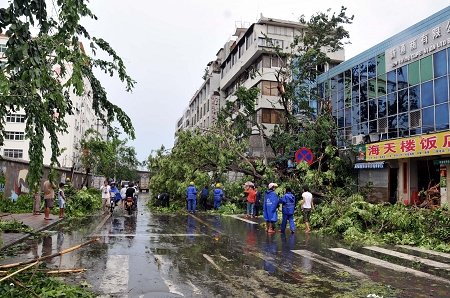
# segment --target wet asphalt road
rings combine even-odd
[[[153,213],[144,206],[148,196],[142,194],[139,201],[139,210],[129,217],[118,210],[103,223],[100,215],[81,220],[62,223],[41,239],[32,239],[14,256],[10,256],[0,263],[6,264],[60,251],[99,236],[100,241],[59,258],[54,258],[48,262],[48,266],[60,266],[64,269],[85,268],[87,272],[67,276],[65,281],[77,284],[85,280],[100,297],[331,297],[346,293],[350,297],[365,297],[370,293],[392,297],[450,297],[450,275],[448,269],[441,269],[362,248],[346,247],[332,238],[313,233],[309,235],[304,232],[268,235],[260,224],[262,219],[244,221],[242,216],[233,217],[202,213],[192,216],[182,212],[170,215]],[[330,248],[343,248],[382,260],[388,263],[411,268],[426,275],[418,277],[416,273],[395,271],[330,250]],[[431,256],[442,264],[450,264],[449,258]],[[423,253],[407,251],[411,255],[431,258]],[[404,248],[391,248],[397,252],[405,252]],[[430,274],[438,280],[429,279]]]

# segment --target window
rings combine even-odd
[[[447,50],[443,50],[439,52],[438,52],[433,55],[434,73],[434,77],[436,78],[444,75],[447,74],[446,51]]]
[[[338,91],[342,91],[344,88],[344,75],[345,74],[341,73],[339,75],[338,73],[337,79],[338,87]]]
[[[408,76],[407,65],[404,66],[397,69],[397,78],[398,90],[401,90],[408,87]]]
[[[352,108],[352,124],[353,126],[359,124],[360,122],[360,109],[359,104],[357,105],[353,105]]]
[[[271,67],[274,68],[279,68],[283,66],[283,61],[277,56],[272,56],[271,59]]]
[[[6,116],[6,122],[17,123],[24,123],[25,121],[25,115],[15,114],[10,114]]]
[[[370,79],[368,85],[369,90],[368,91],[369,99],[373,99],[376,98],[377,93],[376,90],[377,88],[376,83],[376,79]]]
[[[368,79],[371,79],[376,77],[376,61],[375,57],[368,61],[367,70]]]
[[[429,82],[422,84],[421,88],[421,92],[422,98],[421,96],[422,102],[422,107],[426,107],[430,106],[434,104],[433,87],[433,82],[429,81]]]
[[[384,96],[379,98],[378,99],[378,113],[377,118],[384,117],[386,116],[386,110],[387,106],[386,97]]]
[[[446,103],[441,105],[435,106],[435,114],[436,122],[435,120],[436,130],[447,130],[449,127],[449,116],[448,103]]]
[[[420,108],[421,107],[420,100],[420,86],[418,85],[409,88],[409,102],[410,108],[409,106],[410,111],[416,110]]]
[[[15,158],[23,158],[23,150],[21,149],[4,149],[3,155],[6,157]]]
[[[422,129],[423,133],[429,132],[430,131],[434,131],[434,107],[430,107],[422,110]]]
[[[408,112],[408,91],[407,89],[403,89],[405,90],[398,91],[398,113],[401,113]]]
[[[364,82],[366,81],[368,77],[368,73],[367,71],[368,65],[367,61],[362,63],[359,66],[360,82]]]
[[[397,93],[395,92],[396,93],[392,93],[387,96],[388,110],[388,115],[390,116],[395,115],[398,113],[397,104]]]
[[[358,65],[353,67],[352,68],[352,85],[356,85],[359,84],[359,69]]]
[[[246,38],[246,49],[247,49],[252,45],[253,41],[253,32],[248,36]]]
[[[389,93],[397,91],[397,84],[396,71],[394,70],[392,71],[390,71],[387,75],[387,92]]]
[[[0,44],[0,52],[2,53],[6,52],[7,47],[6,44]]]
[[[282,35],[286,35],[286,28],[284,27],[275,26],[271,25],[268,25],[268,33],[271,34]]]
[[[386,74],[384,74],[379,76],[378,75],[377,82],[377,96],[381,96],[386,95],[387,88],[386,87]]]
[[[434,80],[435,99],[435,103],[438,104],[443,103],[448,101],[448,85],[447,76]]]
[[[420,60],[420,66],[421,82],[424,82],[432,79],[433,77],[432,56],[429,56]]]
[[[408,70],[409,84],[410,86],[417,85],[419,82],[420,84],[419,69],[419,60],[408,65]]]
[[[259,37],[258,40],[258,45],[261,46],[270,47],[274,47],[278,46],[282,48],[283,48],[283,40],[273,39],[271,39],[271,42],[269,42],[265,39],[267,38]]]
[[[376,120],[378,118],[377,115],[377,104],[376,100],[370,100],[369,103],[369,120]]]
[[[278,90],[278,84],[277,82],[267,81],[262,81],[262,94],[265,95],[273,96],[277,96],[279,95]]]
[[[23,132],[5,131],[5,139],[8,140],[24,140],[24,132]]]
[[[242,57],[245,50],[245,43],[244,43],[240,45],[239,48],[239,58],[240,58]]]
[[[380,75],[385,73],[386,72],[385,67],[385,55],[384,53],[378,56],[377,57],[377,64],[376,71],[377,75]]]
[[[262,109],[262,123],[276,124],[279,123],[279,115],[278,117],[279,112],[278,110],[266,109]]]

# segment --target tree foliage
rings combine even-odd
[[[137,158],[137,153],[134,147],[126,146],[128,139],[120,140],[117,130],[108,140],[104,140],[100,134],[96,130],[88,129],[76,148],[80,151],[79,159],[83,168],[87,173],[92,172],[107,178],[115,178],[117,180],[136,181],[139,177],[137,169],[140,164]]]
[[[348,154],[339,155],[336,144],[336,122],[332,115],[332,107],[330,102],[321,98],[316,81],[325,64],[330,62],[327,52],[335,52],[342,49],[349,35],[342,25],[352,23],[353,16],[349,17],[345,14],[346,8],[342,7],[339,13],[330,14],[330,9],[325,13],[319,12],[307,20],[302,16],[299,21],[305,27],[305,31],[298,33],[288,48],[281,48],[266,36],[267,43],[271,46],[266,51],[281,62],[281,67],[274,70],[279,93],[278,100],[272,103],[272,107],[280,110],[278,117],[281,121],[270,131],[258,121],[254,104],[260,90],[256,88],[247,89],[241,85],[235,93],[236,101],[226,103],[220,114],[219,123],[232,122],[235,136],[247,138],[256,130],[264,140],[263,145],[267,144],[271,148],[271,152],[264,155],[276,156],[268,166],[276,169],[279,179],[287,181],[292,180],[299,183],[307,183],[317,190],[328,191],[335,187],[348,185],[351,167],[351,162]],[[295,151],[303,147],[309,147],[316,157],[309,168],[303,165],[292,171],[287,171],[287,160],[294,159]]]
[[[405,245],[415,245],[437,250],[449,252],[450,248],[449,242],[450,238],[450,214],[447,207],[437,209],[432,211],[428,209],[418,209],[414,206],[408,206],[401,203],[390,205],[372,204],[366,201],[359,195],[354,195],[346,199],[336,199],[326,204],[317,205],[317,211],[311,214],[311,225],[322,232],[342,235],[346,241],[360,245],[400,244]]]
[[[110,126],[113,121],[117,120],[127,134],[134,138],[134,130],[128,116],[117,106],[108,101],[106,92],[92,71],[97,68],[112,76],[115,72],[121,81],[125,83],[127,91],[131,91],[135,83],[127,74],[125,66],[122,60],[105,40],[91,36],[81,24],[82,18],[98,19],[88,7],[87,0],[68,1],[58,0],[52,2],[53,7],[48,7],[45,0],[14,0],[5,7],[0,9],[0,32],[5,34],[8,38],[5,56],[7,60],[5,68],[0,72],[0,130],[4,132],[4,119],[7,114],[23,108],[26,116],[26,136],[30,141],[29,150],[30,166],[28,179],[31,188],[36,188],[43,174],[43,151],[50,148],[44,148],[44,133],[48,133],[51,141],[51,166],[59,165],[57,158],[60,154],[58,135],[67,132],[67,124],[64,120],[66,115],[74,114],[70,96],[71,92],[79,96],[86,95],[86,84],[90,84],[92,91],[92,107],[97,117],[112,131]],[[94,54],[93,58],[87,55],[80,42],[81,38],[87,39]],[[110,61],[95,58],[95,54],[100,49],[110,57]],[[2,132],[0,136],[0,144],[3,144],[4,137]],[[49,15],[48,11],[56,11],[56,14]],[[35,36],[30,32],[37,29]]]

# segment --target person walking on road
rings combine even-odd
[[[100,190],[102,193],[102,215],[105,214],[108,202],[109,202],[111,195],[111,189],[109,185],[107,179],[106,181],[105,179],[104,184],[100,189]]]
[[[186,196],[188,203],[188,210],[186,210],[190,213],[195,213],[196,211],[196,204],[197,190],[194,185],[194,182],[190,182],[190,184],[186,191]]]
[[[309,223],[310,219],[310,215],[311,209],[315,212],[314,202],[313,204],[312,196],[307,185],[303,185],[303,191],[302,196],[303,200],[301,206],[303,217],[306,227],[305,231],[306,233],[310,233],[311,232]]]
[[[50,209],[53,207],[54,203],[56,185],[51,182],[47,179],[44,183],[43,187],[44,197],[44,219],[47,220],[51,220],[50,215]]]
[[[290,186],[286,186],[284,191],[285,193],[281,199],[279,201],[282,206],[282,223],[279,232],[284,233],[286,228],[287,222],[288,221],[289,221],[291,233],[295,233],[294,212],[295,206],[295,202],[296,200],[294,195],[292,194]]]
[[[266,223],[266,232],[270,233],[275,233],[274,227],[274,223],[278,222],[278,218],[277,209],[279,201],[277,193],[275,191],[278,186],[276,183],[271,183],[268,185],[268,189],[266,192],[264,199],[263,208],[264,220]]]
[[[63,188],[64,188],[65,184],[61,182],[59,185],[58,196],[58,202],[60,210],[59,217],[60,218],[65,218],[64,210],[66,206],[66,199]]]
[[[207,184],[201,191],[200,204],[202,207],[205,212],[207,209],[207,200],[209,193],[209,188]]]
[[[213,192],[214,204],[214,209],[217,210],[218,210],[221,204],[222,199],[224,194],[221,188],[221,186],[219,182],[218,184],[217,182],[216,187]]]
[[[247,213],[244,217],[244,218],[248,218],[249,217],[253,218],[255,217],[253,213],[254,213],[254,207],[256,199],[256,193],[253,185],[250,185],[245,187],[245,192],[248,196],[247,197]]]
[[[126,195],[127,185],[123,184],[121,189],[120,191],[121,203],[121,207],[123,211],[124,209],[125,203],[124,203],[126,199]]]

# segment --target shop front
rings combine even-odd
[[[377,192],[369,200],[379,202],[381,201],[393,203],[400,200],[406,204],[420,203],[422,198],[421,194],[430,187],[437,186],[441,195],[441,205],[449,202],[447,191],[448,177],[447,173],[450,165],[450,131],[436,133],[367,144],[357,146],[358,153],[355,168],[359,169],[358,177],[360,186],[366,182],[370,182],[377,187]],[[384,162],[382,168],[376,167],[380,162]]]

